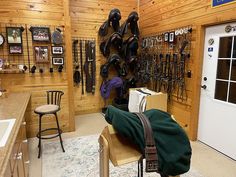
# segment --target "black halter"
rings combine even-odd
[[[134,11],[135,12],[131,12],[128,17],[126,21],[124,22],[119,30],[119,32],[122,36],[127,33],[128,29],[128,26],[130,26],[131,32],[133,35],[139,36],[139,30],[137,22],[139,20],[138,13]]]
[[[107,20],[103,23],[99,29],[99,35],[102,36],[106,36],[108,33],[108,29],[111,25],[112,23],[112,26],[114,30],[114,31],[118,31],[120,26],[119,22],[121,18],[121,14],[119,9],[112,9],[109,14],[108,19],[109,20]]]

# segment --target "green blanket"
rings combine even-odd
[[[151,124],[158,153],[159,171],[165,174],[174,176],[177,175],[182,174],[188,171],[190,167],[191,152],[191,148],[189,140],[185,132],[171,117],[168,113],[155,109],[154,109],[143,112],[148,117]],[[140,120],[135,114],[128,112],[123,111],[116,108],[112,106],[108,106],[105,116],[106,121],[113,126],[116,131],[123,136],[129,138],[140,147],[141,151],[144,152],[145,145],[144,138],[143,128]]]

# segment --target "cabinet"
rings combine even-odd
[[[4,177],[28,177],[29,175],[29,164],[28,145],[28,141],[26,135],[26,123],[24,119],[23,122],[22,122],[16,139],[11,154],[8,164],[8,166]]]

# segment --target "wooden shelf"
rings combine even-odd
[[[16,69],[0,69],[0,74],[23,74],[26,72],[24,70]]]

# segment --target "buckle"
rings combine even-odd
[[[148,172],[158,172],[158,161],[157,160],[155,161],[147,161],[146,159],[146,167],[145,171]]]
[[[146,167],[146,172],[157,172],[158,170],[158,160],[156,146],[146,146],[145,151]]]

